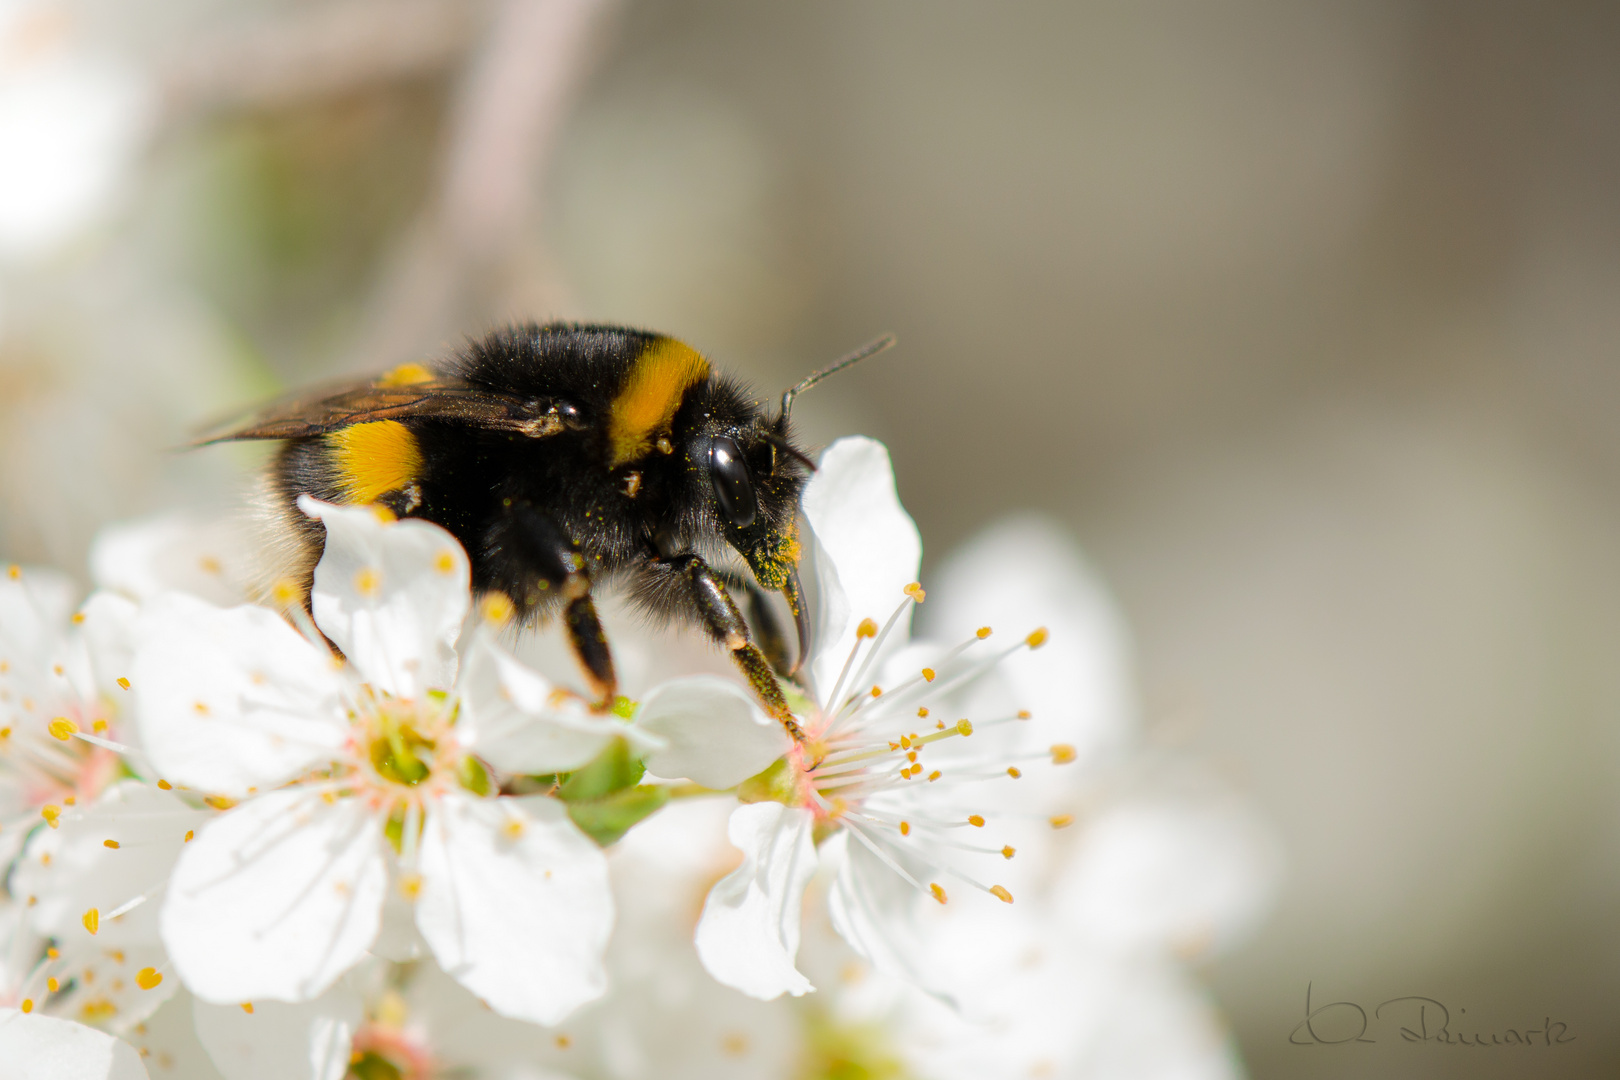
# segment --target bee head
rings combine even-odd
[[[742,557],[763,589],[782,593],[794,617],[799,639],[799,655],[801,663],[808,644],[808,619],[797,570],[801,553],[797,522],[800,493],[815,464],[790,441],[786,415],[771,419],[760,415],[756,409],[747,409],[740,421],[701,433],[693,447],[695,463],[707,483],[711,509],[728,545]]]

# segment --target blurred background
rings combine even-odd
[[[505,319],[563,316],[647,325],[684,338],[770,394],[878,332],[897,331],[900,350],[817,389],[796,410],[811,443],[861,431],[886,440],[931,562],[999,514],[1033,507],[1073,530],[1111,583],[1135,633],[1146,720],[1155,737],[1211,758],[1279,824],[1289,873],[1275,916],[1248,945],[1204,968],[1255,1077],[1599,1077],[1620,1069],[1620,383],[1620,7],[1578,2],[973,4],[888,0],[763,5],[734,0],[151,0],[141,5],[0,0],[0,553],[78,572],[101,523],[172,506],[214,507],[239,496],[254,448],[171,453],[201,421],[292,383],[434,355]],[[1314,1004],[1423,995],[1446,1002],[1463,1034],[1568,1025],[1564,1046],[1290,1045],[1310,985]]]

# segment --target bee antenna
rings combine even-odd
[[[789,414],[793,401],[797,395],[830,376],[857,363],[893,347],[897,342],[896,336],[890,332],[860,347],[826,367],[811,374],[783,394],[781,402],[781,417],[785,418]]]

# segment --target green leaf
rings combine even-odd
[[[645,771],[643,764],[631,756],[629,744],[623,737],[615,737],[596,758],[571,774],[561,785],[556,795],[564,801],[570,803],[596,800],[633,786],[639,782]]]
[[[659,810],[669,801],[669,787],[648,785],[623,789],[598,799],[569,802],[567,811],[575,824],[601,846],[606,847],[616,842],[632,827]]]

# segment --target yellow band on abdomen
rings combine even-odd
[[[422,453],[410,430],[397,421],[385,420],[354,425],[326,435],[346,501],[357,504],[373,503],[388,493],[402,489],[417,479],[422,467]]]

